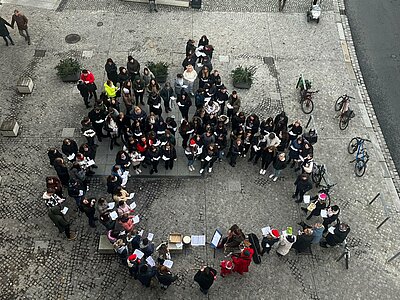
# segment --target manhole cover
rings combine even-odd
[[[76,34],[70,34],[65,37],[65,41],[70,44],[73,44],[79,42],[81,38],[80,35]]]
[[[35,50],[34,57],[45,57],[46,50]]]
[[[98,22],[97,25],[98,27],[103,26],[103,22]]]

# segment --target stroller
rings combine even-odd
[[[321,4],[322,0],[312,0],[310,8],[307,12],[307,22],[316,21],[316,23],[319,23],[319,21],[321,13]]]

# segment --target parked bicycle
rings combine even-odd
[[[356,156],[354,160],[350,161],[350,163],[351,163],[355,162],[355,166],[354,170],[357,177],[362,177],[365,173],[369,159],[369,154],[368,156],[367,150],[365,146],[365,142],[371,142],[370,140],[361,138],[362,137],[354,137],[350,142],[348,146],[348,150],[349,154],[354,154],[356,151]]]
[[[306,114],[310,114],[313,110],[314,108],[314,104],[312,99],[314,94],[318,93],[320,91],[301,90],[300,93],[301,96],[300,101],[302,111]]]
[[[336,259],[337,262],[341,260],[344,256],[345,260],[345,266],[347,270],[349,268],[350,250],[347,243],[347,242],[346,238],[343,243],[341,245],[343,248],[342,254]]]
[[[298,80],[296,85],[296,89],[300,87],[300,102],[302,111],[306,114],[310,114],[313,110],[314,108],[314,104],[312,100],[313,94],[320,92],[318,91],[310,91],[312,85],[310,80],[304,79],[304,78],[302,74],[300,74],[300,76]]]
[[[355,116],[354,112],[350,108],[350,99],[356,99],[353,97],[349,96],[346,94],[344,94],[337,99],[335,103],[335,111],[340,111],[339,116],[338,114],[339,120],[339,127],[341,130],[345,130],[348,126],[350,119],[351,119]]]

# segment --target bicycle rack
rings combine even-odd
[[[368,207],[369,206],[375,202],[378,198],[380,198],[383,209],[384,215],[386,216],[384,220],[376,227],[376,230],[379,230],[390,218],[390,214],[389,210],[387,206],[384,198],[383,195],[382,196],[380,192],[368,203]]]

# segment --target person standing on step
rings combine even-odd
[[[77,89],[79,90],[81,96],[82,96],[84,103],[87,109],[91,107],[89,103],[89,89],[85,83],[81,80],[79,80],[77,85]]]
[[[89,71],[85,69],[83,69],[81,74],[80,79],[81,80],[86,84],[89,90],[89,99],[90,99],[94,96],[95,101],[97,101],[98,98],[96,93],[97,87],[94,81],[95,81],[95,78],[93,74]]]
[[[131,81],[134,81],[138,76],[140,79],[140,63],[130,55],[128,57],[127,68],[128,72],[131,77]]]
[[[119,81],[118,78],[117,67],[116,65],[111,58],[108,58],[105,65],[105,70],[107,74],[107,78],[112,81],[115,86],[116,86]],[[121,84],[120,87],[122,86]]]
[[[187,92],[183,90],[182,90],[180,94],[178,95],[177,100],[176,102],[181,113],[184,120],[189,121],[189,110],[192,105],[192,102]]]
[[[88,218],[89,226],[93,228],[96,228],[95,221],[96,221],[95,214],[96,210],[95,209],[96,199],[94,198],[90,198],[83,197],[83,198],[81,201],[81,205],[82,209]]]
[[[174,165],[174,161],[177,159],[176,150],[174,146],[168,142],[163,146],[161,148],[162,159],[164,160],[165,164],[165,168],[166,170],[170,169],[172,170]]]
[[[143,96],[144,96],[145,84],[143,80],[141,79],[139,75],[134,78],[134,80],[132,86],[134,93],[136,101],[136,106],[139,106],[139,100],[141,105],[144,105]]]
[[[156,0],[149,0],[149,11],[151,12],[155,11],[153,12],[158,12],[157,6],[156,4]]]
[[[2,36],[6,44],[7,47],[8,45],[8,40],[10,41],[11,45],[15,45],[6,26],[13,27],[7,21],[0,17],[0,36]]]
[[[12,18],[11,27],[14,28],[14,24],[16,23],[18,28],[19,34],[24,37],[28,44],[29,45],[31,44],[30,37],[28,31],[28,20],[26,16],[19,12],[21,11],[18,10],[14,10],[14,15],[13,13]]]
[[[206,149],[202,154],[201,165],[200,174],[202,174],[207,166],[208,166],[208,172],[211,173],[212,171],[213,165],[216,160],[217,160],[217,156],[216,153],[217,149],[214,143],[212,143],[207,146],[206,145]]]

